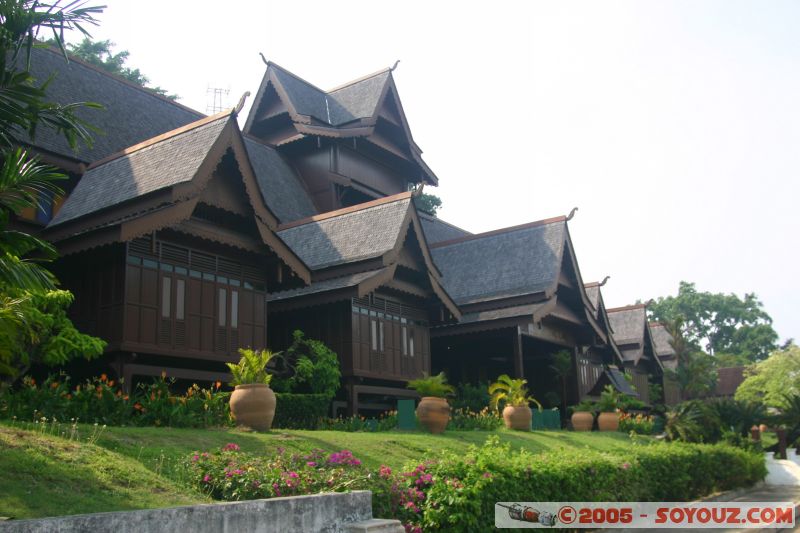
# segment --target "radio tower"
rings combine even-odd
[[[225,89],[217,87],[208,86],[207,91],[207,102],[206,113],[210,115],[216,114],[229,108],[228,97],[230,92],[230,88]]]

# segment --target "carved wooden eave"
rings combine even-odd
[[[236,122],[235,115],[231,114],[228,121],[199,166],[197,171],[190,181],[177,184],[88,215],[66,222],[46,231],[46,237],[57,243],[62,254],[78,252],[96,246],[100,243],[125,242],[145,234],[169,227],[183,225],[184,232],[191,229],[198,233],[200,237],[252,251],[253,243],[222,230],[211,236],[209,228],[190,220],[224,156],[230,151],[235,159],[254,221],[261,239],[259,244],[270,249],[304,282],[310,283],[310,271],[296,255],[275,235],[278,225],[278,219],[265,204]],[[101,237],[97,238],[93,234],[102,228]],[[131,148],[114,157],[132,152]],[[109,227],[115,227],[114,231],[108,231]]]

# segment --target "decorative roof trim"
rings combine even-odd
[[[371,208],[373,207],[411,198],[413,191],[405,192],[344,208],[316,215],[288,223],[278,226],[277,231],[283,231],[291,228],[325,220]]]
[[[607,312],[610,313],[632,310],[642,308],[646,308],[648,304],[633,304],[631,305],[613,308],[607,308]]]
[[[537,221],[499,229],[476,234],[469,235],[449,240],[436,243],[430,245],[431,248],[438,248],[455,244],[502,234],[560,222],[566,222],[566,218],[564,215],[556,217]]]

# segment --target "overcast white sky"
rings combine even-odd
[[[401,61],[394,75],[415,139],[442,184],[432,191],[444,200],[441,217],[475,233],[567,213],[576,205],[580,210],[569,225],[585,282],[612,276],[603,293],[610,307],[675,293],[680,280],[695,281],[700,290],[759,294],[781,337],[800,338],[796,309],[800,303],[798,185],[800,169],[800,3],[789,1],[612,1],[487,2],[273,1],[233,2],[97,0],[109,5],[93,35],[131,51],[129,65],[138,67],[156,84],[180,95],[182,103],[205,112],[208,86],[230,88],[231,106],[246,89],[255,92],[265,69],[258,52],[320,87],[329,88]]]

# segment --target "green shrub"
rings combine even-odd
[[[293,343],[279,358],[285,367],[283,372],[274,377],[272,387],[276,392],[307,394],[321,394],[333,398],[339,388],[341,375],[339,362],[337,354],[331,350],[321,341],[306,338],[302,330],[294,330],[293,335]]]
[[[626,433],[634,433],[644,435],[651,435],[654,431],[654,417],[649,415],[637,414],[621,413],[619,421],[619,431]]]
[[[553,452],[535,455],[526,451],[512,452],[510,444],[500,444],[498,437],[491,437],[483,447],[473,449],[465,455],[449,454],[426,468],[433,480],[420,507],[419,526],[426,531],[445,530],[455,532],[487,531],[493,528],[495,501],[681,501],[690,500],[716,491],[749,485],[763,478],[765,471],[763,456],[724,445],[658,444],[631,447],[631,451],[620,454],[610,454],[588,451],[577,455],[573,452]]]
[[[367,418],[363,416],[354,415],[349,417],[327,418],[323,419],[317,429],[351,432],[376,432],[393,430],[397,428],[397,411],[390,411],[381,414],[376,418]]]
[[[230,425],[228,400],[231,393],[219,391],[220,383],[206,390],[195,384],[188,388],[185,394],[173,394],[174,380],[168,380],[164,377],[154,381],[141,383],[131,395],[124,394],[119,383],[111,380],[104,374],[73,386],[69,377],[63,374],[50,375],[40,385],[32,378],[26,377],[18,388],[4,390],[0,396],[0,418],[15,418],[24,421],[45,417],[49,420],[91,422],[114,425],[189,427],[204,427]]]
[[[454,410],[463,409],[472,412],[480,412],[489,405],[490,397],[488,391],[488,384],[479,382],[476,386],[469,383],[462,383],[456,387],[456,392],[454,398],[449,402]]]
[[[475,412],[464,409],[456,409],[448,425],[448,429],[459,430],[469,430],[492,431],[503,427],[503,419],[497,415],[497,411],[490,411],[488,407],[484,407],[481,411]]]
[[[325,394],[310,394],[276,393],[276,412],[272,427],[287,429],[317,429],[328,413],[331,399]]]
[[[749,485],[763,478],[766,473],[762,454],[751,453],[725,445],[669,444],[633,445],[625,453],[602,453],[588,450],[579,454],[563,451],[534,454],[524,450],[512,451],[510,443],[503,444],[493,435],[481,448],[473,447],[465,454],[447,452],[437,458],[417,461],[396,472],[385,466],[371,472],[347,450],[330,454],[319,450],[303,455],[288,455],[280,449],[275,456],[258,457],[242,454],[234,443],[226,445],[222,452],[194,453],[186,462],[191,483],[197,488],[217,499],[234,500],[315,493],[320,491],[371,490],[373,494],[373,511],[376,516],[401,519],[407,531],[441,531],[458,532],[491,531],[494,525],[494,506],[497,501],[687,501],[710,493]]]

